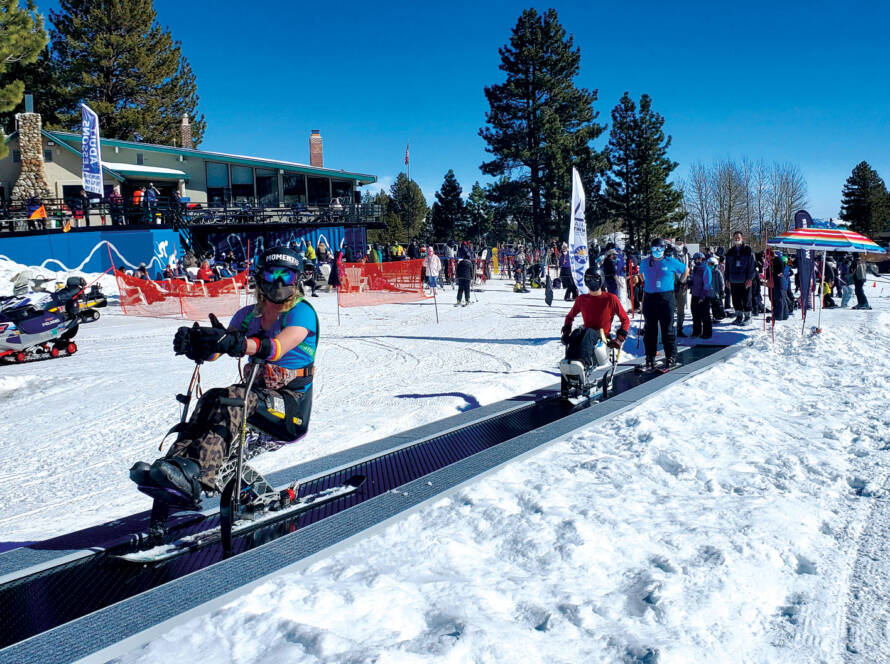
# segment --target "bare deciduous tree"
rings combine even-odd
[[[694,163],[683,185],[683,204],[688,216],[687,237],[696,238],[707,246],[728,244],[733,231],[740,229],[751,239],[774,235],[792,226],[794,212],[807,204],[807,184],[798,165],[787,162],[768,164],[762,160],[754,161],[746,158],[739,162],[727,159],[714,162],[710,167],[698,162]]]

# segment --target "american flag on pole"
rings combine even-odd
[[[406,143],[406,149],[404,162],[406,166],[409,165],[409,155],[410,141],[407,145]]]

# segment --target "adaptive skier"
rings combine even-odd
[[[597,345],[604,337],[609,348],[620,349],[627,337],[630,321],[618,297],[611,293],[603,291],[603,278],[598,269],[592,266],[585,271],[584,282],[589,292],[578,296],[566,317],[562,329],[561,341],[566,347],[565,360],[579,360],[588,368],[601,364],[594,355]],[[572,330],[574,318],[580,313],[582,317],[583,327]],[[617,315],[621,324],[613,339],[611,333],[613,321]],[[563,376],[563,393],[567,390],[566,380]]]
[[[261,254],[257,263],[256,304],[240,309],[225,329],[211,313],[211,326],[180,327],[173,339],[174,352],[198,363],[216,359],[224,354],[234,357],[249,356],[243,384],[209,390],[200,398],[190,419],[173,427],[178,436],[167,455],[150,464],[139,462],[130,471],[131,478],[151,496],[179,504],[186,502],[198,507],[202,491],[215,492],[217,471],[230,455],[237,438],[245,407],[248,423],[280,440],[293,441],[307,432],[311,410],[314,366],[319,330],[318,317],[313,307],[305,300],[299,279],[300,259],[294,251],[285,247],[272,247]],[[242,406],[249,377],[257,371],[252,390]]]
[[[645,370],[654,370],[657,350],[658,334],[660,327],[665,356],[664,369],[670,369],[675,365],[677,353],[675,318],[675,284],[678,278],[682,281],[688,277],[689,269],[677,259],[665,256],[666,245],[663,239],[654,239],[651,244],[651,255],[643,259],[639,267],[644,284],[644,295],[642,309],[645,324],[644,341],[646,357]]]

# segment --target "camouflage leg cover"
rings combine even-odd
[[[194,432],[181,436],[173,445],[166,456],[182,456],[196,461],[201,468],[200,482],[206,488],[212,491],[215,487],[214,480],[218,469],[229,456],[233,444],[238,438],[244,413],[242,407],[222,405],[218,400],[222,397],[242,400],[246,388],[242,384],[225,388],[216,388],[208,391],[200,399],[189,421],[195,427]],[[257,408],[257,394],[253,392],[248,396],[247,413],[249,417]]]

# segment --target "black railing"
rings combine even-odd
[[[185,227],[265,224],[270,225],[315,225],[372,224],[379,221],[382,213],[381,206],[373,204],[354,204],[350,205],[315,206],[296,205],[288,207],[263,207],[248,205],[233,207],[195,207],[184,210],[180,218],[175,221],[173,225]]]
[[[66,226],[116,226],[158,224],[169,224],[178,229],[202,226],[256,225],[296,225],[315,226],[353,224],[370,225],[379,222],[382,212],[380,205],[362,204],[315,206],[295,205],[288,207],[270,207],[247,204],[231,206],[202,203],[183,203],[165,196],[153,201],[136,204],[129,200],[90,199],[88,204],[82,199],[50,199],[22,201],[0,201],[0,232],[14,232],[62,229]],[[46,215],[33,214],[42,205]]]

